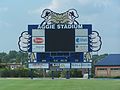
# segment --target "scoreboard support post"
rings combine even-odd
[[[88,67],[88,79],[90,79],[90,71]]]
[[[92,78],[91,77],[91,68],[88,68],[88,79]]]
[[[70,70],[68,71],[67,69],[66,74],[66,79],[70,79]]]
[[[33,69],[30,69],[30,78],[33,79]]]
[[[51,72],[52,78],[53,80],[54,78],[54,71]]]

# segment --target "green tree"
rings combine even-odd
[[[3,52],[1,53],[0,54],[0,63],[6,63],[8,58],[8,54]]]
[[[26,64],[24,63],[28,62],[28,54],[26,53],[22,53],[24,52],[19,51],[16,56],[16,61],[17,63],[21,63]]]

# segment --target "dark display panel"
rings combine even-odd
[[[75,30],[74,29],[70,30],[72,29],[66,29],[62,30],[45,30],[45,51],[48,52],[64,51],[66,52],[71,51],[75,51]]]

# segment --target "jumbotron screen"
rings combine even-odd
[[[61,51],[75,51],[75,29],[71,29],[59,30],[51,30],[47,29],[49,30],[45,30],[45,51],[47,52],[54,51],[52,52]]]

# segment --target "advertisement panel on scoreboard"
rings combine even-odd
[[[33,68],[49,68],[49,64],[47,63],[30,63],[29,62],[28,67],[32,69]]]
[[[71,63],[71,68],[76,68],[74,69],[81,68],[82,67],[81,63]]]
[[[45,45],[32,45],[32,52],[45,52]]]
[[[83,69],[84,68],[92,68],[92,64],[90,63],[81,63]]]
[[[92,68],[92,64],[88,62],[89,63],[71,63],[71,68],[77,69],[78,68]]]
[[[41,36],[45,36],[45,30],[43,29],[39,29],[35,28],[37,29],[32,29],[32,36],[35,37]]]
[[[39,37],[32,37],[32,45],[46,44],[45,43],[45,37],[43,37],[37,36]]]
[[[60,68],[70,68],[70,63],[60,63]]]

